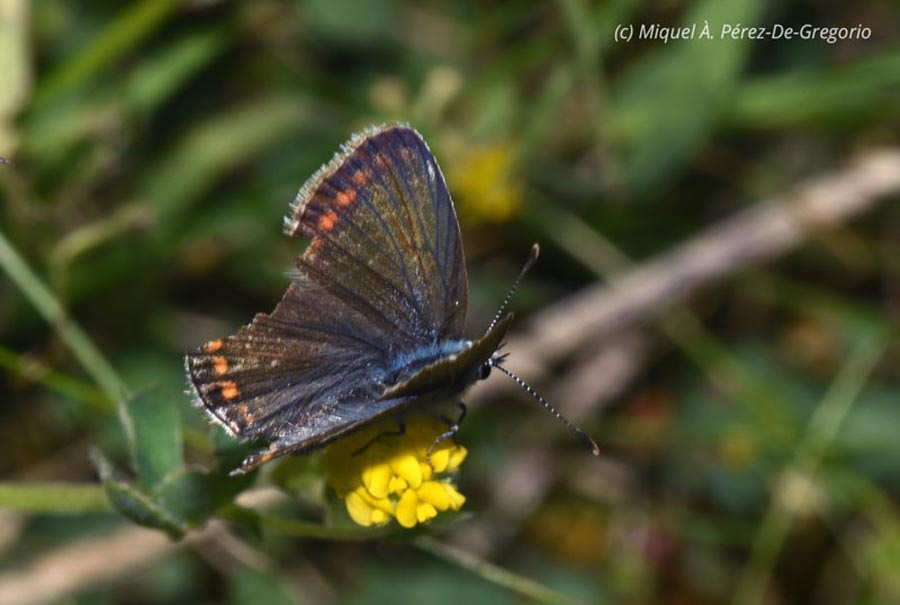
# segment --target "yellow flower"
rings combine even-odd
[[[396,436],[396,426],[392,423],[382,423],[354,434],[333,444],[326,450],[324,458],[327,481],[344,501],[349,515],[354,522],[362,526],[381,525],[389,522],[393,517],[403,527],[410,528],[434,518],[439,512],[460,509],[466,499],[457,490],[448,474],[456,471],[467,455],[466,449],[449,439],[443,441],[432,451],[429,465],[426,452],[437,436],[446,431],[446,425],[427,416],[407,420],[405,434]]]
[[[477,146],[462,152],[458,160],[451,165],[450,176],[450,188],[458,199],[461,217],[473,222],[501,222],[509,220],[519,212],[522,200],[522,189],[514,170],[515,156],[513,146],[507,143]]]

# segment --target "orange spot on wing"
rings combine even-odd
[[[366,170],[358,170],[351,178],[352,182],[361,188],[367,185],[371,179],[370,175],[368,174]]]
[[[226,400],[234,399],[240,396],[240,392],[235,382],[231,381],[220,382],[219,384],[221,388],[221,393],[222,397]]]
[[[339,206],[348,206],[354,202],[356,197],[356,191],[353,189],[347,189],[347,190],[338,192],[336,196],[336,201]]]
[[[251,412],[249,404],[243,403],[239,405],[239,413],[244,423],[248,425],[253,423],[255,420],[255,415]]]
[[[223,339],[217,339],[206,344],[203,348],[203,353],[212,353],[216,352],[222,348],[223,344]]]
[[[223,375],[227,373],[228,367],[228,363],[225,357],[219,356],[213,357],[214,370],[217,375]]]
[[[330,211],[326,214],[321,216],[319,220],[319,227],[324,230],[328,231],[332,230],[339,220],[338,215],[334,211]]]

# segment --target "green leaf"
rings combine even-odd
[[[133,482],[117,469],[98,450],[92,455],[110,501],[121,514],[144,526],[162,529],[177,539],[191,528],[202,524],[221,507],[230,503],[236,495],[253,481],[254,474],[230,477],[219,471],[185,468],[182,451],[181,424],[176,403],[180,397],[161,389],[150,389],[125,402],[121,420],[126,433],[133,436],[130,440],[131,461],[137,475],[137,483]]]
[[[865,117],[882,123],[892,115],[895,119],[900,113],[900,106],[897,102],[897,89],[900,84],[900,49],[895,49],[881,55],[837,68],[829,66],[813,70],[785,73],[756,79],[742,86],[728,117],[738,126],[760,128],[790,128],[802,125],[820,126],[829,122],[856,122]]]
[[[277,96],[256,100],[213,116],[186,133],[175,149],[165,154],[158,164],[146,171],[140,187],[141,195],[150,201],[160,221],[174,220],[177,214],[185,211],[217,180],[241,163],[255,158],[270,145],[295,131],[311,117],[310,105],[305,99],[294,96]]]
[[[175,403],[175,397],[160,389],[152,389],[135,396],[126,403],[125,409],[129,417],[126,421],[130,423],[133,428],[135,438],[132,447],[132,462],[140,483],[148,491],[152,490],[163,478],[184,467],[182,450],[181,423]]]
[[[163,508],[184,522],[193,526],[200,524],[213,512],[214,506],[213,482],[210,476],[198,470],[179,470],[166,477],[153,493],[155,501]]]
[[[755,0],[705,0],[694,4],[683,20],[683,26],[697,26],[693,39],[669,41],[635,66],[612,93],[610,121],[621,152],[623,179],[627,186],[638,191],[650,189],[674,175],[709,137],[733,98],[738,79],[751,45],[749,40],[718,39],[724,24],[753,26],[760,18],[764,4]],[[708,21],[713,40],[701,38],[702,26]]]
[[[347,44],[363,44],[376,42],[379,37],[385,38],[389,36],[396,22],[396,0],[309,0],[303,4],[303,16],[310,30],[323,37]],[[347,16],[353,14],[353,19]]]
[[[289,493],[298,493],[317,494],[321,496],[324,488],[324,471],[321,456],[313,454],[309,455],[285,457],[282,462],[276,465],[269,477],[272,483]]]
[[[109,501],[118,512],[140,525],[147,527],[165,530],[174,540],[182,537],[189,529],[187,525],[162,508],[145,492],[124,478],[124,474],[111,463],[100,451],[95,449],[91,452],[93,461],[98,471]]]
[[[157,487],[153,493],[154,499],[160,506],[185,523],[194,526],[202,524],[221,507],[230,503],[236,495],[249,486],[253,479],[253,475],[246,475],[231,477],[217,473],[211,473],[201,469],[178,470],[168,476]]]
[[[154,110],[200,70],[214,60],[225,49],[228,39],[221,30],[193,32],[143,60],[130,79],[127,89],[128,104],[142,112],[148,113]]]

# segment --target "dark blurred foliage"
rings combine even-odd
[[[286,288],[285,272],[306,244],[280,235],[281,218],[299,187],[354,131],[371,124],[404,120],[422,132],[442,166],[461,217],[472,291],[469,325],[474,335],[485,326],[534,240],[545,252],[513,303],[521,318],[597,281],[609,245],[638,263],[689,238],[708,224],[787,191],[810,175],[827,174],[860,150],[897,143],[900,108],[900,16],[895,3],[728,0],[649,2],[408,2],[401,0],[51,2],[0,3],[0,153],[15,163],[0,166],[0,232],[44,281],[132,390],[158,384],[176,394],[183,388],[182,352],[271,310]],[[599,401],[580,419],[605,450],[596,461],[535,404],[502,398],[473,410],[459,437],[471,452],[459,481],[470,518],[434,529],[444,539],[568,596],[593,603],[885,603],[900,600],[900,425],[898,351],[889,345],[870,374],[856,355],[862,341],[896,341],[900,300],[900,210],[894,201],[841,228],[817,236],[790,255],[709,286],[685,303],[704,328],[685,347],[649,317],[644,325],[655,343],[630,384],[611,401]],[[241,532],[271,564],[259,567],[189,548],[106,586],[75,595],[66,603],[269,603],[526,602],[481,571],[443,561],[404,542],[400,539],[350,543]],[[125,456],[114,406],[22,290],[0,277],[1,471],[5,480],[95,482],[88,446]],[[717,34],[721,24],[870,27],[866,40],[614,41],[618,24],[702,25],[706,19]],[[80,516],[32,515],[0,542],[0,562],[8,569],[86,535],[101,534],[126,523],[112,513]],[[531,450],[553,453],[546,490],[529,492],[528,477],[508,476],[513,459]],[[178,394],[189,462],[206,460],[207,421]],[[827,413],[850,394],[828,390],[842,376],[862,389],[830,440],[815,432]],[[539,390],[561,390],[554,370]]]

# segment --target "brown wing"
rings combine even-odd
[[[285,223],[285,231],[291,236],[304,235],[314,239],[297,264],[303,273],[368,318],[381,329],[394,350],[426,345],[439,339],[460,337],[465,323],[468,296],[466,271],[458,223],[450,196],[438,165],[421,136],[406,126],[389,126],[366,131],[356,136],[302,188]]]
[[[272,314],[261,314],[231,337],[210,342],[185,358],[188,376],[199,404],[233,434],[244,437],[274,439],[269,448],[245,460],[240,471],[249,470],[271,458],[291,452],[313,449],[408,402],[402,398],[384,401],[380,396],[395,378],[396,361],[403,355],[442,340],[460,338],[467,310],[467,281],[458,224],[446,185],[434,158],[418,133],[404,126],[375,128],[356,136],[302,188],[285,223],[287,234],[312,237],[311,245],[296,263],[300,274]]]

